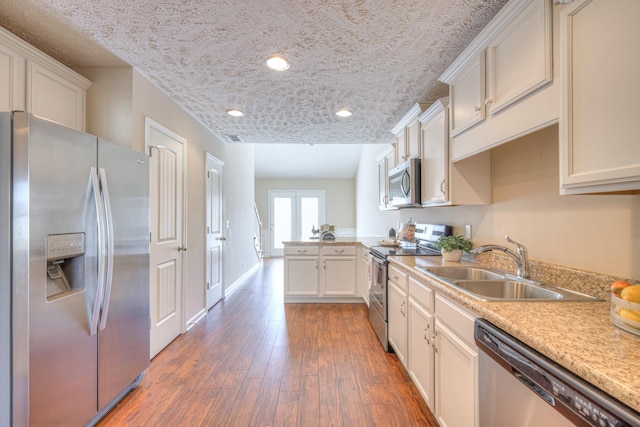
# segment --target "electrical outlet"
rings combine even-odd
[[[465,230],[465,238],[469,240],[471,240],[472,236],[472,226],[470,225],[466,225]]]

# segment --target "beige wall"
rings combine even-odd
[[[356,229],[355,212],[355,179],[256,179],[255,184],[255,201],[265,229],[269,227],[269,211],[268,190],[325,190],[325,222],[335,225],[337,229]]]
[[[559,169],[557,125],[496,148],[492,152],[492,204],[484,206],[467,206],[415,209],[387,212],[381,212],[376,209],[377,195],[368,185],[375,186],[375,157],[382,147],[372,147],[363,154],[357,181],[358,194],[357,221],[359,229],[381,235],[398,221],[405,221],[410,217],[419,222],[451,223],[461,234],[465,224],[472,224],[474,245],[493,243],[510,245],[503,240],[506,234],[528,247],[530,258],[571,267],[640,280],[640,195],[593,195],[559,196]]]
[[[95,82],[87,95],[90,101],[87,120],[89,132],[140,151],[144,151],[145,137],[145,117],[149,117],[187,140],[187,187],[186,202],[187,206],[186,261],[186,322],[205,309],[206,266],[205,261],[205,160],[207,151],[224,162],[223,188],[225,200],[225,214],[230,223],[226,233],[230,237],[225,246],[223,278],[225,285],[230,286],[259,261],[253,248],[253,229],[246,225],[253,213],[254,169],[253,147],[249,145],[232,145],[224,143],[137,71],[127,67],[119,68],[80,68],[79,72]]]

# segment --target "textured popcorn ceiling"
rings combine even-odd
[[[225,141],[232,134],[249,143],[295,143],[318,144],[389,143],[394,137],[389,131],[415,102],[430,103],[447,93],[447,87],[436,79],[504,4],[507,0],[0,0],[0,24],[68,65],[118,65],[120,59],[134,66]],[[274,53],[282,53],[292,62],[289,71],[277,73],[265,68],[264,59]],[[231,118],[224,112],[229,108],[239,108],[247,113],[244,118]],[[344,106],[355,113],[348,119],[337,118],[333,113]]]

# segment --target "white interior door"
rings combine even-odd
[[[206,298],[206,304],[207,310],[214,306],[223,297],[223,283],[222,274],[224,241],[227,239],[223,232],[223,194],[222,179],[224,163],[211,155],[207,153],[206,166],[207,175],[206,179],[207,209],[206,215],[207,245],[207,252],[206,267],[207,271]]]
[[[184,155],[186,140],[155,122],[146,118],[146,142],[150,156],[150,226],[151,230],[150,265],[150,313],[151,319],[150,354],[152,358],[182,333],[183,317],[183,276],[185,265],[186,240],[184,233]]]

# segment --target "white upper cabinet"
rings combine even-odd
[[[25,92],[26,88],[25,80],[26,72],[26,60],[16,51],[7,46],[0,43],[0,111],[24,110],[26,96]]]
[[[394,127],[391,132],[396,135],[395,150],[395,164],[391,168],[400,164],[411,158],[417,158],[421,156],[421,142],[420,125],[418,118],[423,110],[423,106],[417,102]]]
[[[640,39],[640,0],[576,0],[571,5],[559,6],[562,88],[562,106],[560,122],[560,177],[561,193],[568,194],[640,190],[640,145],[638,141],[638,121],[640,110],[640,80],[637,74],[640,67],[640,57],[637,44]]]
[[[451,115],[451,136],[455,136],[485,119],[485,53],[484,51],[469,60],[465,65],[450,83]]]
[[[72,70],[33,47],[4,29],[0,27],[0,111],[24,110],[42,117],[79,130],[85,130],[86,90],[91,86],[91,82]]]
[[[490,152],[479,154],[455,163],[450,163],[449,150],[449,117],[448,98],[444,98],[437,101],[424,112],[419,118],[422,136],[421,203],[425,206],[487,204],[491,202],[490,160]]]
[[[495,39],[491,41],[487,50],[487,97],[484,102],[488,107],[490,116],[508,107],[524,97],[551,82],[553,78],[552,45],[551,4],[547,1],[532,1]]]
[[[376,157],[378,168],[378,206],[380,210],[398,209],[390,205],[389,197],[388,178],[388,174],[389,170],[395,167],[395,154],[394,147],[390,147]]]
[[[449,85],[451,115],[450,120],[451,138],[450,157],[454,162],[557,122],[559,114],[559,90],[553,81],[553,21],[551,0],[510,0],[439,79]]]

